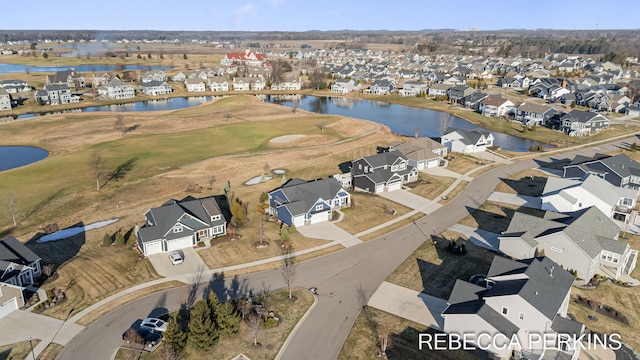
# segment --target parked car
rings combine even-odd
[[[136,343],[142,344],[146,347],[153,347],[157,345],[162,340],[162,336],[161,332],[154,329],[150,327],[142,326],[136,329],[131,328],[126,331],[122,336],[122,338],[127,344]]]
[[[156,318],[146,318],[141,322],[140,326],[143,327],[148,327],[158,331],[163,332],[167,330],[168,324],[168,323],[160,319]]]
[[[183,260],[182,254],[178,251],[172,251],[171,253],[170,251],[169,257],[173,265],[175,265],[183,263],[184,258]]]

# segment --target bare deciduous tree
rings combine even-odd
[[[116,130],[120,131],[122,137],[123,136],[124,136],[126,132],[126,127],[124,123],[124,116],[122,115],[117,115],[116,119],[114,123],[114,126]]]
[[[262,320],[260,316],[255,312],[251,312],[248,316],[247,318],[247,322],[251,330],[254,340],[254,346],[258,346],[258,335],[262,327]]]
[[[18,201],[17,195],[13,192],[9,192],[6,197],[6,202],[8,210],[13,222],[13,225],[16,226],[17,224]]]
[[[88,163],[91,175],[96,181],[96,189],[99,190],[101,189],[100,181],[105,173],[105,163],[100,150],[94,150],[89,157]]]
[[[288,296],[290,300],[292,297],[292,291],[293,283],[297,275],[297,268],[298,264],[296,263],[295,254],[292,246],[283,248],[282,269],[282,274],[285,281],[287,285],[288,291]]]
[[[216,179],[215,180],[215,176],[211,175],[208,179],[208,190],[212,190],[212,186]]]
[[[382,324],[377,327],[378,338],[378,342],[380,350],[382,356],[386,356],[388,350],[392,345],[392,341],[391,334],[392,336],[392,331],[391,327],[387,324]]]
[[[264,227],[264,215],[262,214],[260,214],[260,220],[258,225],[258,229],[259,241],[260,245],[263,245],[263,240],[265,232]]]
[[[266,162],[263,166],[263,170],[264,174],[268,174],[270,171],[270,165],[267,163]]]
[[[55,264],[47,264],[42,266],[42,274],[46,276],[48,278],[52,276],[54,272],[55,268]]]

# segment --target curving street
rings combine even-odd
[[[592,155],[596,152],[605,152],[620,148],[636,141],[637,137],[629,137],[611,143],[549,156],[535,160],[527,159],[494,168],[474,178],[457,198],[414,223],[375,239],[326,255],[300,263],[296,283],[299,287],[318,287],[318,302],[281,352],[279,359],[290,360],[310,359],[317,360],[332,360],[337,358],[342,346],[363,306],[383,281],[413,252],[433,233],[434,228],[439,232],[453,225],[469,214],[469,210],[477,207],[487,199],[501,179],[525,170],[539,166],[537,161],[549,162],[553,159],[571,158],[577,154]],[[121,333],[135,321],[155,311],[178,309],[188,296],[190,288],[186,286],[153,294],[127,304],[107,314],[83,330],[64,347],[58,359],[110,359],[121,342]],[[271,289],[284,287],[281,270],[273,270],[231,279],[217,280],[203,279],[198,294],[207,289],[230,296],[248,290],[260,291],[266,285]]]

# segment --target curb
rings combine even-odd
[[[318,302],[318,296],[313,294],[314,298],[314,303],[310,307],[300,319],[291,331],[287,338],[281,347],[274,360],[280,360],[286,348],[287,348],[293,337],[309,315],[311,311],[315,308]],[[304,289],[307,290],[309,289]]]

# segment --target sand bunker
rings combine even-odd
[[[283,143],[287,143],[305,137],[305,135],[301,134],[292,134],[290,135],[286,135],[275,138],[270,140],[270,142],[281,144]]]

